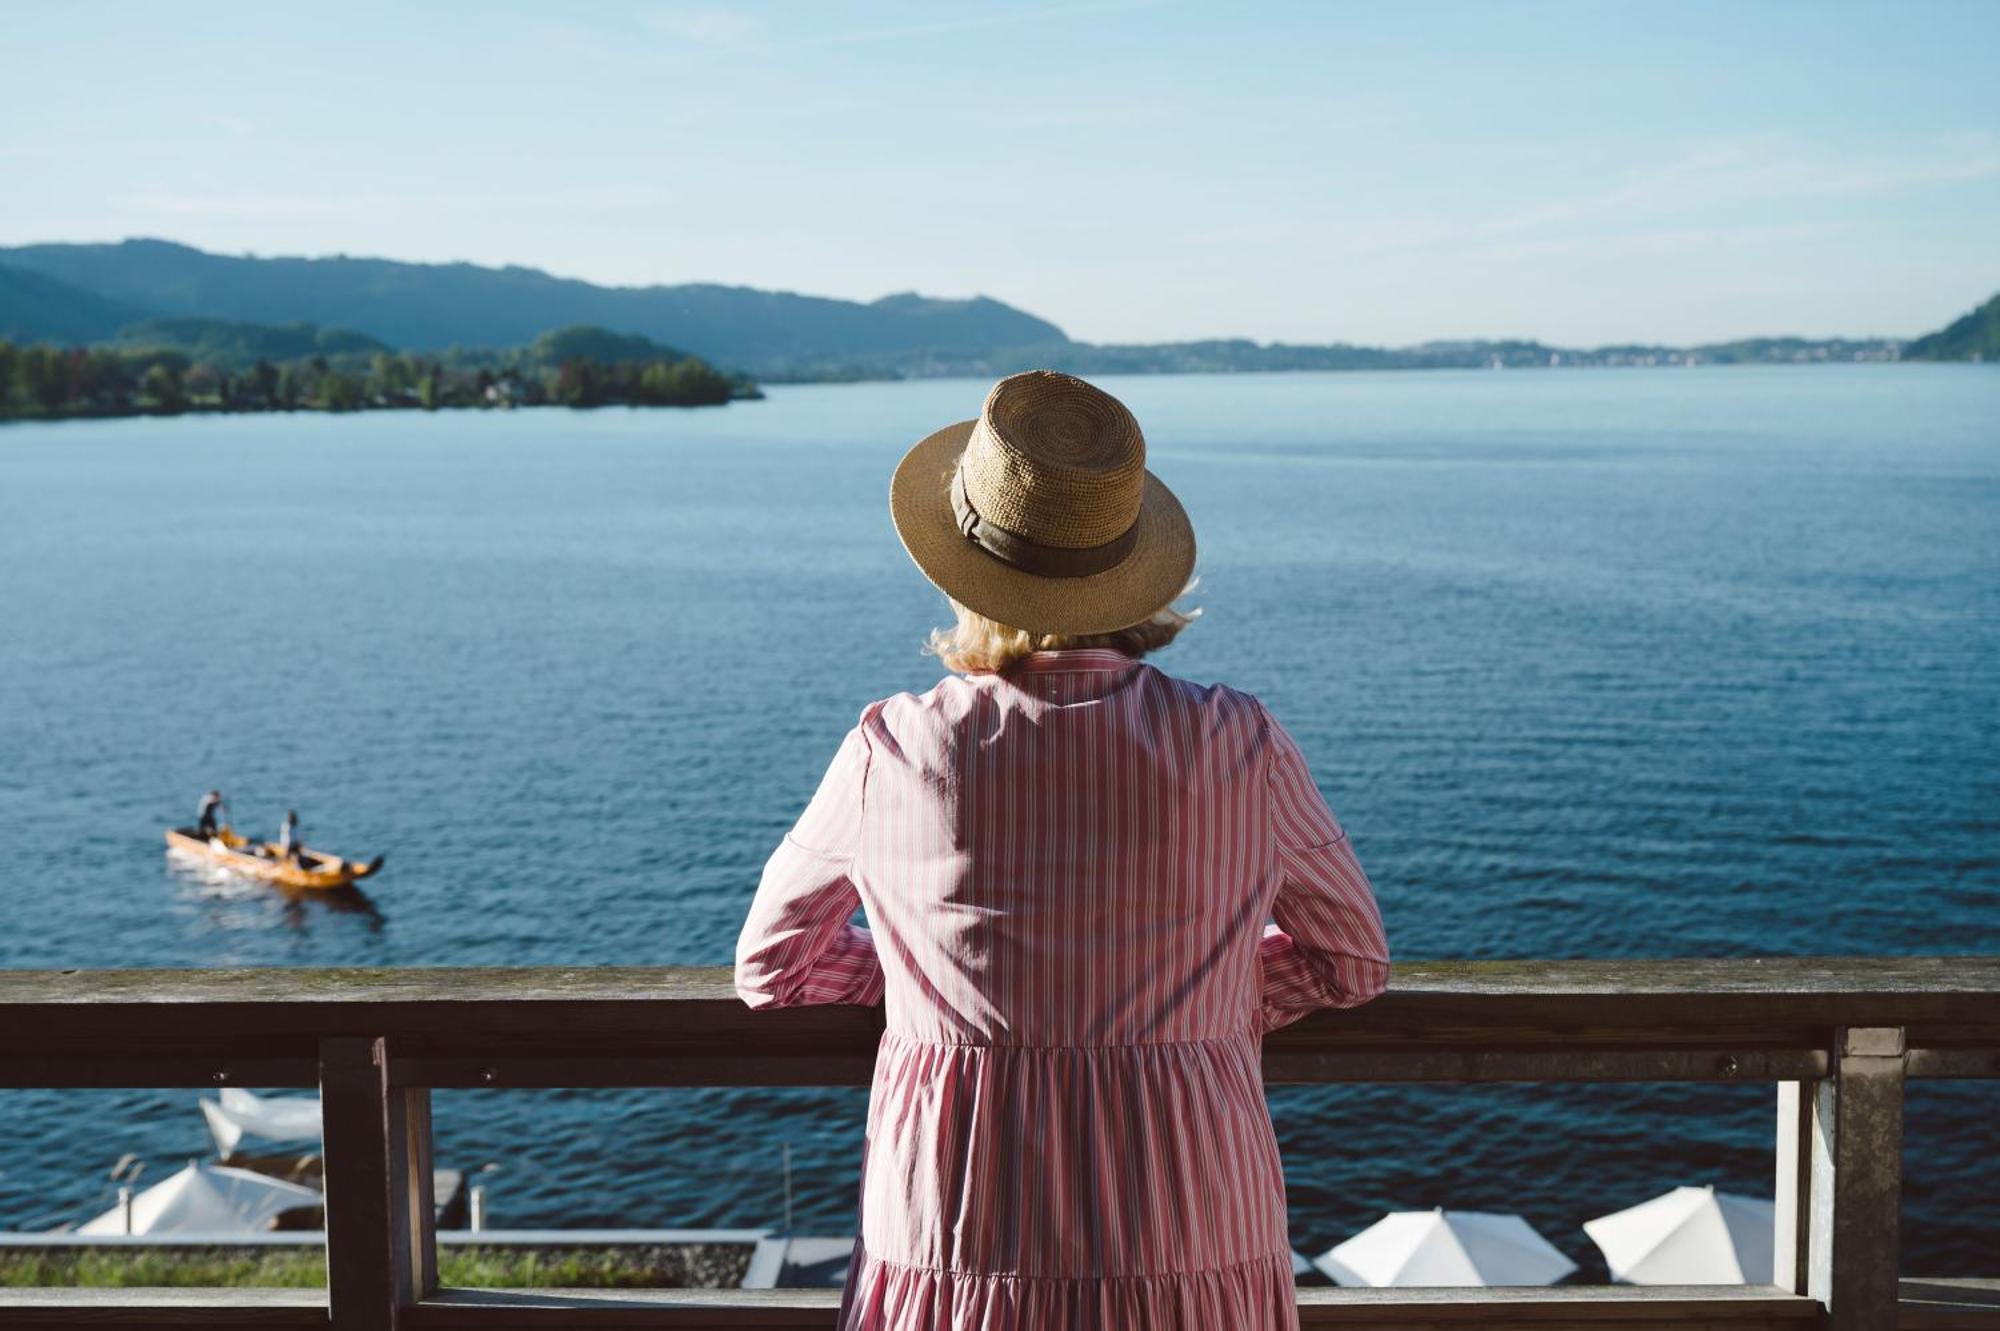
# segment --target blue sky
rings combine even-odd
[[[1699,340],[1763,333],[1911,335],[1941,324],[2000,289],[2000,3],[1197,4],[1128,2],[958,5],[229,5],[10,4],[0,62],[0,243],[158,235],[218,250],[520,263],[615,284],[713,280],[866,299],[899,290],[998,296],[1094,341],[1153,341],[1209,336],[1381,343],[1514,334],[1565,343]]]

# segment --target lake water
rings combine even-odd
[[[725,962],[760,866],[866,701],[938,678],[917,645],[943,609],[894,541],[884,505],[890,468],[910,441],[979,407],[983,383],[773,388],[769,401],[706,411],[253,417],[6,426],[0,448],[0,967]],[[1299,738],[1378,886],[1395,953],[1406,958],[2000,951],[2000,370],[1913,366],[1106,379],[1147,427],[1155,470],[1185,498],[1200,534],[1203,618],[1159,664],[1258,692]],[[1299,1247],[1318,1252],[1394,1206],[1519,1210],[1600,1275],[1579,1221],[1685,1182],[1768,1195],[1773,1112],[1769,1088],[1523,1087],[1489,1089],[1295,1088],[1273,1093]],[[794,1144],[801,1229],[848,1232],[865,1095],[859,1090],[440,1094],[439,1160],[466,1169],[490,1162],[494,1225],[764,1225],[780,1221],[779,1141]],[[0,1227],[43,1227],[108,1204],[102,1169],[134,1149],[160,1174],[208,1145],[190,1092],[0,1093]],[[1988,1275],[2000,1242],[2000,1085],[1923,1083],[1910,1093],[1906,1270]],[[363,914],[170,872],[158,836],[215,783],[254,829],[297,807],[313,842],[390,858]]]

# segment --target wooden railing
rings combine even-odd
[[[0,972],[0,1087],[318,1087],[323,1095],[329,1280],[327,1290],[0,1289],[0,1327],[177,1326],[387,1328],[831,1327],[837,1295],[824,1291],[494,1291],[439,1288],[432,1222],[430,1096],[432,1088],[866,1084],[881,1020],[879,1010],[837,1007],[754,1013],[739,1004],[722,969],[458,969]],[[1318,1014],[1269,1036],[1263,1052],[1268,1082],[1757,1082],[1777,1085],[1777,1272],[1774,1286],[1697,1288],[1561,1287],[1544,1290],[1300,1290],[1303,1325],[1428,1328],[1484,1322],[1551,1327],[2000,1327],[2000,1283],[1898,1280],[1902,1102],[1906,1078],[2000,1076],[2000,957],[1420,963],[1400,965],[1389,993],[1361,1010]]]

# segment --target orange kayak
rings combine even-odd
[[[171,828],[164,835],[170,853],[219,865],[237,873],[291,887],[320,890],[344,888],[379,871],[385,859],[380,855],[365,863],[302,847],[296,859],[282,855],[274,842],[253,843],[225,826],[215,837],[202,838],[194,828]]]

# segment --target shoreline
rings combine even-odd
[[[211,402],[170,409],[154,406],[123,410],[43,412],[0,412],[0,429],[19,424],[195,417],[314,416],[352,416],[383,413],[438,414],[555,410],[590,412],[622,407],[633,411],[705,409],[766,400],[763,388],[835,388],[957,381],[986,381],[1006,371],[969,369],[932,374],[805,378],[763,377],[756,389],[722,401],[678,403],[611,401],[576,404],[553,402],[461,402],[427,406],[411,402],[375,402],[352,406],[328,406],[302,403],[283,407],[240,407]],[[1095,372],[1104,379],[1199,378],[1284,378],[1315,375],[1335,376],[1521,373],[1548,374],[1624,371],[1720,370],[1729,372],[1763,370],[1925,366],[2000,367],[2000,362],[1859,358],[1849,360],[1771,361],[1697,361],[1656,364],[1600,363],[1505,365],[1438,365],[1213,369],[1124,369]]]
[[[384,403],[350,407],[333,407],[302,404],[288,407],[247,408],[208,404],[169,409],[153,407],[130,410],[106,410],[45,413],[0,413],[0,429],[17,424],[51,424],[75,421],[97,421],[199,417],[282,417],[299,415],[333,417],[389,413],[429,415],[547,410],[590,412],[620,408],[638,411],[669,410],[702,410],[727,406],[733,403],[764,400],[761,392],[718,402],[673,403],[605,402],[577,405],[557,403],[510,404],[444,404],[432,407],[406,403]]]

